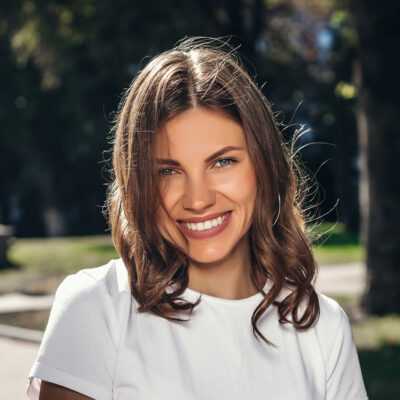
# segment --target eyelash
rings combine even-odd
[[[224,168],[228,167],[234,163],[238,162],[237,161],[235,158],[229,157],[225,157],[227,158],[222,158],[217,160],[215,164],[222,161],[229,161],[229,164],[225,165],[223,165],[217,168]]]
[[[226,158],[221,158],[215,161],[214,165],[223,161],[229,161],[229,164],[220,166],[216,168],[226,168],[237,162],[238,161],[234,158],[230,157],[224,157]],[[167,168],[159,170],[159,175],[164,176],[171,176],[175,170],[172,168]]]
[[[165,168],[167,169],[163,169],[159,170],[159,175],[164,176],[169,176],[173,174],[169,173],[166,173],[166,171],[175,171],[171,168]]]

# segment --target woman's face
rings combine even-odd
[[[257,190],[255,174],[250,160],[242,127],[226,114],[205,108],[194,108],[180,114],[168,121],[155,138],[155,155],[160,176],[160,188],[161,198],[167,214],[162,207],[158,210],[159,226],[162,235],[182,248],[186,248],[179,231],[186,236],[189,246],[186,251],[189,259],[201,263],[210,263],[225,259],[237,249],[239,243],[246,239],[251,224]]]

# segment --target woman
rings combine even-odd
[[[218,42],[191,39],[152,60],[136,78],[123,99],[116,124],[113,160],[115,177],[108,194],[108,208],[113,240],[121,258],[98,268],[84,270],[67,278],[59,288],[38,357],[30,373],[30,399],[207,399],[367,399],[348,319],[336,302],[314,291],[315,262],[307,239],[290,155],[283,143],[269,106],[258,88],[242,68],[233,52],[225,52],[218,48]]]

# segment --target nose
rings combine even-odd
[[[190,179],[188,178],[185,184],[185,188],[183,198],[183,208],[190,211],[195,212],[200,212],[206,209],[215,204],[216,197],[215,192],[204,177],[198,177],[195,179]]]

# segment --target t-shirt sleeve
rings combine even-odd
[[[340,320],[329,355],[326,368],[327,378],[327,393],[326,400],[364,400],[368,399],[363,381],[357,351],[354,342],[351,327],[347,316],[339,306]]]
[[[40,383],[42,379],[68,388],[98,400],[109,400],[112,396],[113,371],[116,358],[117,338],[118,329],[116,315],[111,298],[106,286],[89,275],[82,271],[66,278],[57,290],[47,327],[40,348],[38,356],[30,371],[29,378],[28,399],[39,399]]]

